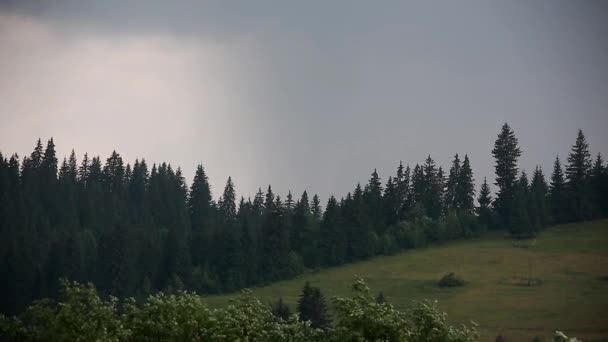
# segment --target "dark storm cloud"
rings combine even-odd
[[[137,56],[150,64],[142,72],[164,75],[160,83],[173,85],[156,91],[164,95],[160,109],[122,97],[134,88],[108,95],[105,102],[126,101],[130,116],[164,118],[160,124],[147,123],[147,131],[164,136],[162,145],[134,143],[144,133],[137,133],[137,120],[125,120],[126,129],[117,133],[118,147],[103,141],[101,133],[94,143],[72,134],[58,143],[76,147],[90,146],[105,155],[114,147],[130,156],[147,156],[180,164],[190,176],[197,161],[205,162],[217,194],[228,175],[232,175],[241,194],[252,194],[257,187],[271,182],[281,194],[290,189],[300,193],[305,187],[326,197],[330,194],[344,195],[358,181],[364,182],[375,166],[385,181],[401,160],[414,165],[430,154],[446,168],[454,153],[469,153],[477,180],[494,176],[490,148],[502,123],[508,121],[515,130],[524,151],[520,166],[530,171],[539,163],[548,173],[556,153],[564,159],[579,127],[585,130],[593,152],[608,152],[608,67],[608,12],[605,2],[544,1],[530,2],[452,2],[276,1],[98,1],[7,1],[0,8],[0,14],[26,19],[54,33],[54,44],[38,43],[39,52],[51,51],[55,62],[40,74],[13,72],[11,77],[46,77],[49,81],[48,98],[57,98],[52,87],[77,90],[81,77],[67,84],[49,68],[70,68],[69,57],[79,61],[90,44],[96,47],[81,66],[82,72],[98,66],[94,56],[112,55],[116,63],[107,65],[108,71],[131,66],[125,56]],[[88,90],[88,94],[143,75],[117,73]],[[16,70],[27,70],[40,60],[22,61],[6,50],[0,54]],[[54,115],[35,118],[43,122],[35,132],[41,136],[60,135],[64,127],[45,128]],[[101,115],[97,110],[70,98],[84,118]],[[28,151],[21,141],[4,136],[1,147]],[[28,128],[24,121],[0,107],[0,116]],[[142,78],[138,97],[151,94],[149,78]],[[71,129],[84,129],[90,120],[84,119]],[[106,108],[124,116],[123,108]],[[11,80],[5,77],[0,83],[7,88]],[[24,108],[20,101],[9,108]],[[64,36],[72,39],[67,44],[59,39]],[[26,98],[37,102],[38,93]],[[128,37],[129,44],[115,45]],[[159,36],[171,43],[158,43]],[[4,25],[6,32],[16,25]]]

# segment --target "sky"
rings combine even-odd
[[[4,154],[30,155],[39,136],[44,141],[53,136],[60,159],[74,149],[80,159],[85,152],[107,158],[116,149],[128,163],[143,157],[149,163],[165,161],[182,168],[189,184],[198,163],[204,166],[217,199],[229,175],[235,181],[237,193],[248,197],[269,184],[283,197],[289,189],[298,197],[303,190],[320,195],[323,202],[332,194],[340,197],[368,180],[375,167],[384,183],[400,162],[414,166],[430,155],[447,170],[455,153],[469,155],[478,185],[485,176],[492,183],[494,173],[491,149],[502,125],[507,121],[514,130],[523,152],[519,167],[531,172],[539,164],[549,175],[556,155],[564,162],[580,128],[586,135],[592,154],[608,153],[608,3],[599,1],[324,1],[75,1],[1,0],[0,5],[0,151]]]

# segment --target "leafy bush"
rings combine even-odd
[[[579,342],[581,341],[575,338],[570,338],[560,331],[556,331],[554,335],[553,340],[555,342]]]
[[[465,285],[465,281],[461,278],[457,276],[454,272],[451,272],[445,275],[439,280],[438,285],[443,288],[446,287],[458,287],[463,286]]]
[[[312,328],[310,322],[299,320],[296,314],[283,319],[277,319],[269,306],[254,298],[247,289],[225,309],[209,309],[201,296],[181,291],[170,294],[159,293],[148,297],[143,303],[139,304],[133,299],[126,299],[120,314],[116,298],[101,299],[92,285],[84,285],[63,281],[61,295],[57,301],[49,300],[40,301],[29,307],[22,316],[10,318],[0,315],[0,340],[15,341],[227,341],[332,341],[428,341],[466,342],[478,339],[475,327],[454,327],[447,325],[444,313],[439,312],[433,302],[422,302],[414,304],[410,310],[403,312],[396,310],[388,303],[377,303],[363,280],[358,279],[352,287],[355,295],[351,298],[334,297],[336,324],[326,330]]]

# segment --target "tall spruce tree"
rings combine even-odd
[[[445,200],[446,208],[449,210],[453,210],[458,209],[458,205],[456,193],[457,191],[457,186],[460,178],[460,174],[461,164],[458,154],[455,154],[454,159],[450,168],[446,185]]]
[[[423,194],[422,203],[426,213],[426,215],[433,219],[437,219],[441,216],[443,207],[442,205],[443,187],[443,174],[439,172],[434,161],[429,154],[423,167],[423,186],[424,190]]]
[[[568,157],[568,164],[566,168],[566,187],[569,199],[569,212],[572,220],[583,220],[590,219],[592,214],[591,198],[591,193],[589,185],[589,173],[591,166],[591,157],[586,139],[582,131],[579,129],[576,141]]]
[[[474,208],[474,198],[475,190],[473,174],[468,155],[465,154],[464,160],[459,170],[457,178],[455,196],[456,208],[468,212],[472,212]]]
[[[498,190],[494,204],[496,210],[503,227],[509,227],[514,223],[510,221],[513,216],[514,205],[513,201],[516,190],[516,183],[518,171],[517,163],[521,153],[517,139],[514,132],[506,122],[502,127],[494,146],[492,153],[495,159],[495,170],[496,174],[495,183],[498,187]]]
[[[396,189],[399,207],[399,220],[404,220],[407,216],[407,214],[410,208],[410,204],[409,200],[410,196],[410,175],[411,173],[409,165],[404,169],[403,163],[401,161],[398,167],[396,175],[395,180],[395,189]]]

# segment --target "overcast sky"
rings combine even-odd
[[[320,195],[324,202],[330,194],[342,196],[377,168],[383,181],[394,172],[400,160],[413,166],[429,154],[447,170],[454,153],[469,154],[477,181],[493,177],[492,145],[504,121],[513,126],[523,151],[519,166],[531,172],[538,163],[549,173],[556,154],[565,159],[580,127],[587,136],[592,154],[608,152],[608,2],[576,1],[266,1],[5,1],[0,1],[0,149],[5,155],[16,152],[21,156],[31,153],[37,138],[54,137],[61,158],[74,148],[80,158],[85,151],[106,159],[114,148],[129,162],[144,157],[149,163],[163,161],[182,167],[189,183],[197,164],[203,163],[217,197],[229,175],[235,180],[238,193],[247,196],[270,184],[282,196],[290,189],[299,196],[304,189]]]

